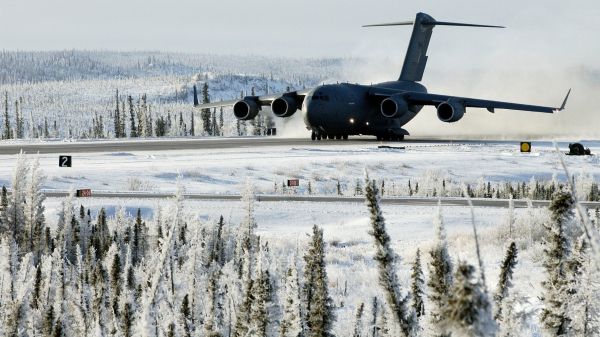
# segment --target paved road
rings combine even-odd
[[[289,195],[257,195],[257,202],[277,202],[281,201],[294,202],[326,202],[349,203],[364,203],[364,197],[358,197],[323,196]],[[173,197],[173,193],[133,192],[93,192],[92,198],[119,198],[142,199],[152,199]],[[381,198],[382,204],[397,205],[432,206],[438,204],[438,198],[399,197],[397,198]],[[195,200],[209,200],[238,201],[241,199],[240,195],[206,194],[197,194],[187,193],[184,198]],[[509,200],[505,199],[486,199],[478,198],[472,200],[473,205],[477,207],[509,208]],[[468,206],[468,200],[465,198],[441,198],[442,206]],[[62,191],[45,191],[46,197],[65,197],[68,192]],[[522,208],[527,207],[528,203],[526,200],[513,200],[515,208]],[[545,207],[549,205],[549,201],[541,201],[530,201],[534,207]],[[600,207],[600,202],[583,202],[582,205],[589,208],[593,208]]]
[[[22,151],[29,153],[58,153],[63,154],[89,152],[149,151],[196,149],[217,149],[274,146],[302,146],[312,145],[327,146],[345,144],[381,144],[372,137],[356,137],[346,141],[340,140],[324,140],[316,142],[306,138],[255,137],[228,137],[224,138],[202,138],[158,139],[94,141],[60,142],[56,141],[33,143],[0,143],[0,155],[13,155]],[[445,143],[457,145],[462,144],[489,144],[493,143],[502,144],[517,144],[516,141],[453,140],[438,138],[411,137],[404,142],[392,143],[386,143],[386,145],[399,146],[438,143]]]

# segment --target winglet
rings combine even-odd
[[[569,89],[567,94],[561,106],[557,111],[561,111],[564,110],[568,99],[571,91],[571,89]]]

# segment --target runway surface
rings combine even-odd
[[[32,142],[0,144],[0,155],[13,155],[22,151],[29,154],[39,153],[43,154],[58,153],[62,154],[79,153],[132,151],[155,151],[201,149],[223,149],[234,148],[280,146],[293,146],[312,145],[316,146],[349,145],[357,144],[364,145],[370,143],[374,145],[382,143],[371,137],[356,137],[345,141],[341,140],[332,140],[312,141],[308,138],[257,137],[229,137],[225,138],[211,138],[149,139],[131,140],[91,141],[61,142],[57,141],[30,143]],[[400,147],[405,145],[432,144],[490,144],[495,143],[518,144],[518,141],[480,140],[465,140],[437,139],[429,137],[411,137],[401,142],[383,142],[387,145]],[[560,147],[567,147],[563,143]]]
[[[364,197],[317,196],[299,195],[257,195],[255,199],[259,202],[313,202],[318,203],[322,202],[345,203],[365,203]],[[391,205],[434,206],[441,200],[442,206],[460,206],[464,207],[469,205],[469,200],[465,198],[442,198],[398,197],[396,198],[382,198],[380,203]],[[173,193],[135,192],[93,192],[91,197],[96,198],[106,198],[117,199],[121,198],[134,199],[157,199],[173,197]],[[188,193],[184,195],[186,199],[197,200],[207,200],[240,201],[241,195],[225,194],[210,194]],[[474,207],[482,207],[509,208],[509,199],[498,199],[476,198],[471,200]],[[65,191],[44,191],[45,195],[50,198],[65,197],[69,194]],[[528,200],[521,199],[512,201],[515,208],[523,208],[528,207]],[[533,207],[547,207],[551,201],[545,200],[530,201]],[[589,208],[593,208],[600,207],[600,202],[581,202],[582,206]]]

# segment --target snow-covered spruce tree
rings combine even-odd
[[[323,231],[315,225],[313,228],[313,233],[310,245],[308,250],[304,257],[305,262],[304,287],[304,297],[303,299],[306,316],[307,330],[306,337],[328,337],[332,336],[331,331],[332,324],[335,319],[333,308],[332,299],[329,297],[327,275],[325,261],[325,244],[323,238]]]
[[[134,108],[133,99],[131,95],[130,94],[127,98],[128,102],[130,118],[130,137],[135,138],[133,137],[138,137],[137,128],[135,122],[135,115]]]
[[[210,135],[211,127],[210,123],[211,119],[211,114],[210,109],[202,109],[201,114],[203,125],[204,134],[206,135]],[[205,82],[202,87],[202,102],[203,104],[208,103],[210,103],[210,98],[208,82]]]
[[[376,335],[378,328],[378,318],[380,309],[379,306],[380,306],[377,297],[373,297],[371,309],[371,313],[372,317],[371,324],[372,331],[371,332],[371,337],[376,337]]]
[[[301,307],[300,290],[296,261],[295,257],[286,272],[285,284],[285,288],[283,308],[283,317],[280,326],[280,337],[301,337],[303,324],[302,319]]]
[[[443,319],[441,323],[445,330],[453,336],[478,337],[488,337],[495,336],[497,328],[496,324],[493,319],[491,309],[491,304],[481,281],[476,275],[476,270],[474,266],[461,262],[457,268],[455,281],[450,292],[447,304],[441,311]]]
[[[400,283],[396,271],[396,263],[397,257],[390,245],[390,238],[386,230],[385,221],[379,205],[379,193],[374,181],[369,180],[368,174],[365,174],[365,192],[366,202],[370,213],[371,231],[368,233],[373,237],[376,251],[374,259],[378,266],[379,284],[383,288],[387,302],[396,321],[400,325],[402,332],[405,336],[413,336],[418,331],[418,324],[415,313],[409,310],[409,296],[403,296]]]
[[[543,297],[544,307],[540,318],[543,325],[549,335],[555,335],[559,336],[568,333],[571,319],[567,310],[567,306],[568,296],[573,294],[568,294],[568,265],[571,254],[571,243],[570,239],[567,235],[567,227],[573,216],[574,201],[570,193],[561,191],[555,194],[549,208],[551,212],[551,222],[544,225],[548,232],[546,240],[545,257],[543,264],[547,275],[547,279],[541,283],[544,290]]]
[[[233,337],[246,337],[249,332],[250,328],[250,322],[252,307],[254,301],[254,297],[253,290],[254,282],[252,279],[248,279],[245,286],[245,290],[243,293],[243,299],[241,304],[239,305],[236,316],[236,321],[233,333]]]
[[[418,318],[425,315],[425,310],[424,301],[425,291],[424,293],[425,285],[424,276],[421,263],[421,254],[420,249],[417,249],[414,262],[413,261],[411,277],[412,281],[411,285],[412,299],[412,304],[413,310]]]
[[[441,203],[439,201],[433,223],[436,237],[434,245],[430,251],[429,279],[427,283],[429,290],[428,297],[430,300],[431,306],[429,320],[436,336],[445,336],[439,324],[442,319],[441,310],[446,306],[449,293],[453,283],[453,268],[451,259],[448,252],[448,245],[442,215]]]
[[[364,337],[363,314],[364,316],[364,302],[363,302],[358,306],[357,311],[355,317],[355,321],[353,333],[352,337]]]
[[[254,215],[255,199],[254,186],[248,177],[246,180],[241,200],[244,214],[241,222],[239,228],[236,245],[236,259],[240,262],[241,270],[246,274],[251,276],[253,273],[254,256],[257,239],[255,232],[257,225]]]
[[[219,328],[221,324],[222,308],[222,302],[220,284],[221,271],[219,269],[216,264],[213,264],[213,270],[209,276],[207,288],[206,305],[204,325],[204,336],[217,337],[222,336]]]
[[[11,187],[12,191],[8,199],[7,217],[10,230],[15,241],[19,247],[27,247],[23,244],[26,242],[25,223],[25,211],[27,175],[28,177],[29,168],[25,154],[21,151],[16,160]]]
[[[260,337],[267,337],[269,328],[273,321],[272,302],[273,292],[270,273],[268,267],[269,262],[268,257],[268,245],[260,248],[257,263],[256,277],[254,291],[254,295],[255,297],[251,309],[251,320],[249,336]]]
[[[503,320],[502,310],[503,304],[504,299],[508,296],[509,291],[512,286],[512,278],[515,267],[517,263],[517,248],[515,242],[511,242],[508,249],[504,260],[502,264],[496,293],[494,296],[495,306],[496,304],[494,318],[501,321]]]
[[[132,263],[135,268],[139,264],[141,260],[145,255],[148,249],[148,229],[145,222],[143,220],[141,214],[141,210],[142,209],[138,208],[136,216],[133,231],[132,246]]]
[[[38,157],[37,156],[30,168],[30,174],[27,181],[26,192],[25,198],[26,202],[24,211],[25,221],[25,228],[28,234],[28,250],[37,252],[36,262],[41,251],[42,235],[45,226],[44,211],[44,207],[43,203],[45,199],[44,193],[41,191],[45,178],[41,170]]]
[[[0,236],[9,232],[10,228],[8,222],[8,192],[6,186],[3,185],[2,188],[0,196]]]
[[[3,139],[9,139],[13,138],[12,135],[10,121],[9,112],[8,93],[9,92],[5,91],[4,104],[4,122]]]
[[[600,311],[600,287],[597,282],[598,270],[594,267],[593,262],[590,257],[591,250],[589,245],[585,239],[580,238],[574,247],[572,257],[568,265],[568,301],[566,307],[566,311],[570,314],[571,320],[568,335],[573,336],[581,336],[588,337],[600,335],[600,321],[599,317]]]

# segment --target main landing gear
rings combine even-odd
[[[403,141],[404,139],[404,135],[389,135],[381,136],[383,135],[378,135],[377,138],[378,141]]]
[[[344,135],[338,134],[323,134],[312,131],[311,136],[311,140],[316,141],[314,140],[320,141],[321,139],[325,140],[329,139],[330,140],[336,139],[337,140],[347,140],[349,135],[345,134]]]

